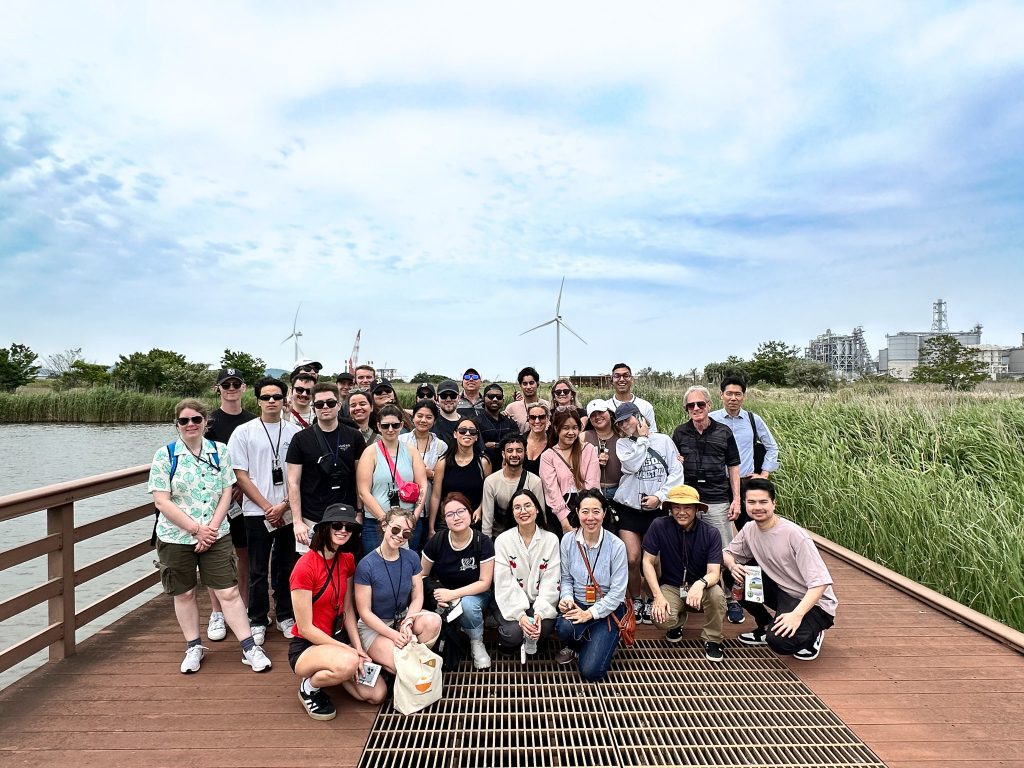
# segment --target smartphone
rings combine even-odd
[[[381,665],[366,661],[363,665],[364,673],[360,674],[357,670],[356,681],[359,684],[371,687],[374,686],[379,676],[381,669]]]

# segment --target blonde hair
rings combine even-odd
[[[406,509],[399,507],[392,507],[386,511],[380,527],[384,528],[393,522],[398,518],[402,518],[409,523],[410,530],[415,530],[417,520],[413,510]]]
[[[208,418],[208,408],[204,403],[197,399],[192,398],[188,398],[180,401],[175,408],[175,418],[178,418],[183,410],[187,409],[191,409],[202,415],[204,419]]]

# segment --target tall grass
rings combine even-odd
[[[89,423],[125,423],[170,422],[173,416],[174,407],[181,398],[122,391],[105,387],[63,392],[0,394],[0,423],[38,422]]]

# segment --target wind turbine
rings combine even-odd
[[[555,318],[532,328],[520,334],[522,336],[553,323],[556,325],[556,379],[560,378],[560,331],[563,326],[583,343],[588,344],[563,321],[560,312],[560,306],[565,279],[563,275],[556,305]]]
[[[283,344],[289,340],[294,338],[294,348],[295,352],[293,360],[300,360],[299,352],[300,352],[298,340],[303,335],[302,332],[297,329],[297,320],[299,312],[301,308],[301,302],[300,302],[297,309],[293,323],[293,332],[280,343]]]

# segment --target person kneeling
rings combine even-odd
[[[698,510],[707,511],[707,505],[701,502],[698,492],[690,486],[681,485],[670,489],[663,507],[671,515],[653,520],[643,540],[643,572],[648,584],[659,584],[660,590],[654,597],[652,612],[653,623],[660,629],[667,630],[666,639],[674,643],[680,642],[688,611],[704,611],[705,623],[701,634],[706,658],[714,663],[723,661],[722,630],[726,610],[725,597],[721,585],[722,543],[717,528],[696,518]],[[657,566],[660,562],[660,580]]]

